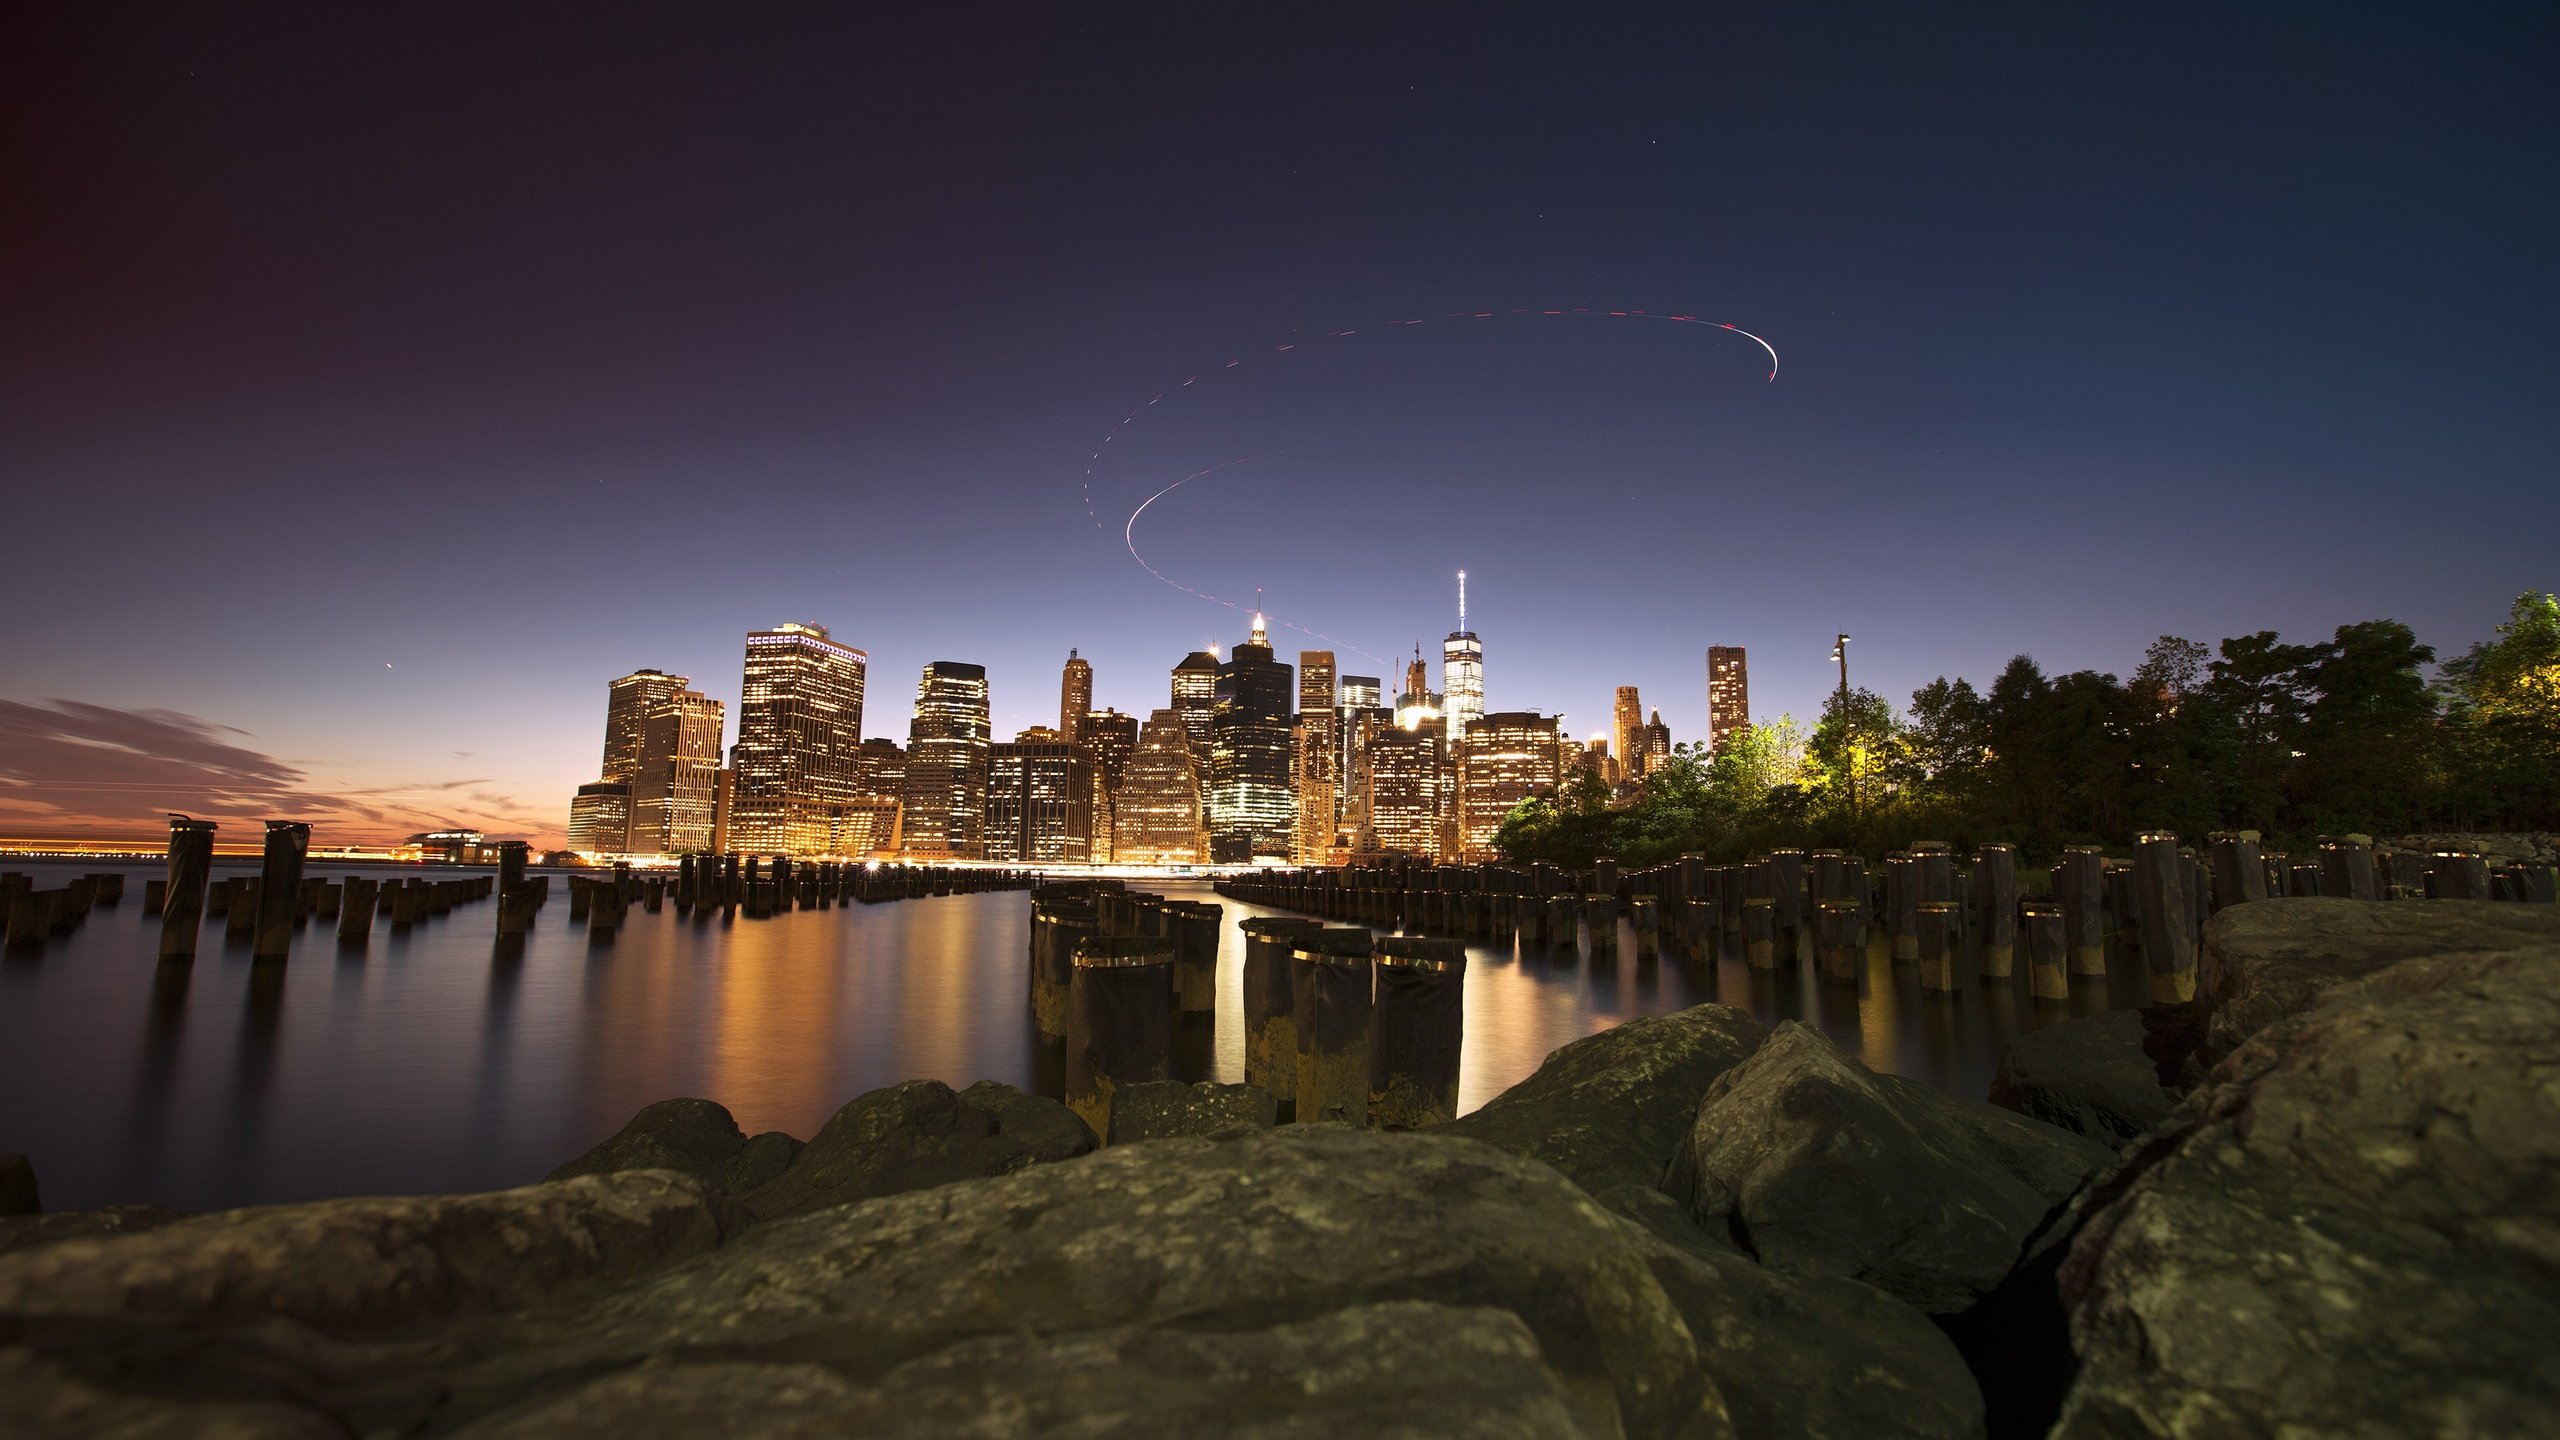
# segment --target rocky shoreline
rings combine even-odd
[[[2232,907],[2208,925],[2195,1004],[2061,1022],[2016,1042],[1987,1103],[1869,1071],[1814,1030],[1712,1005],[1619,1026],[1557,1050],[1534,1075],[1458,1122],[1408,1134],[1272,1122],[1270,1097],[1248,1086],[1139,1086],[1119,1101],[1108,1147],[1066,1106],[1004,1086],[911,1082],[855,1098],[811,1138],[745,1134],[710,1101],[661,1101],[541,1183],[491,1194],[328,1201],[187,1217],[147,1209],[0,1216],[0,1435],[1115,1435],[1850,1436],[2560,1433],[2560,1185],[2560,910],[2515,904],[2279,899]],[[34,1176],[0,1164],[0,1209],[34,1206]]]

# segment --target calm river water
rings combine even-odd
[[[1051,1088],[1027,1004],[1028,897],[1017,891],[700,922],[634,907],[611,942],[591,941],[558,886],[519,956],[496,955],[494,903],[478,902],[399,934],[378,923],[366,948],[341,951],[331,921],[312,921],[279,978],[255,983],[247,946],[209,925],[191,968],[157,964],[158,919],[142,913],[142,885],[160,866],[20,865],[46,887],[99,868],[127,869],[127,895],[68,935],[0,959],[0,1150],[32,1155],[49,1210],[140,1200],[193,1210],[344,1195],[473,1190],[527,1183],[611,1133],[642,1105],[678,1095],[726,1104],[748,1132],[780,1129],[806,1138],[853,1095],[912,1077]],[[2077,980],[2069,1005],[2031,1002],[2021,980],[1924,998],[1912,969],[1873,959],[1856,995],[1799,971],[1756,975],[1735,956],[1710,964],[1635,962],[1630,938],[1613,962],[1561,950],[1472,948],[1466,986],[1461,1108],[1471,1109],[1526,1075],[1555,1047],[1626,1019],[1715,1000],[1816,1025],[1871,1065],[1979,1099],[2009,1038],[2062,1017],[2142,1000],[2140,978]],[[1274,912],[1228,900],[1212,1079],[1241,1079],[1240,918]],[[1176,898],[1217,900],[1204,883],[1147,886]]]

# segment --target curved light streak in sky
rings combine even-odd
[[[1766,380],[1774,384],[1779,370],[1779,354],[1769,339],[1731,323],[1702,320],[1695,315],[1650,313],[1642,310],[1542,309],[1515,308],[1507,311],[1451,312],[1447,320],[1482,320],[1520,316],[1648,319],[1720,329],[1753,341],[1767,353],[1772,364]],[[1134,525],[1149,506],[1189,482],[1246,463],[1257,457],[1240,457],[1182,477],[1145,498],[1131,513],[1124,525],[1124,541],[1132,558],[1155,579],[1185,593],[1241,612],[1241,604],[1200,590],[1169,577],[1146,560],[1134,543]],[[1090,456],[1081,481],[1086,508],[1097,529],[1104,528],[1094,505],[1091,480],[1111,441],[1130,429],[1145,412],[1208,376],[1243,368],[1247,361],[1237,357],[1215,370],[1189,376],[1172,390],[1161,392],[1113,426]],[[1290,621],[1262,612],[1269,622],[1352,651],[1385,667],[1395,663]],[[1415,327],[1427,323],[1422,318],[1386,322],[1379,330]],[[1335,341],[1360,335],[1360,329],[1329,331],[1322,338]],[[1298,341],[1271,346],[1273,357],[1299,349]]]

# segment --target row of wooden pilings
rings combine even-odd
[[[1270,1093],[1283,1120],[1403,1129],[1443,1123],[1456,1117],[1466,947],[1458,940],[1383,935],[1291,917],[1257,917],[1241,921],[1245,1081]],[[1035,1024],[1043,1038],[1064,1043],[1066,1101],[1107,1143],[1114,1095],[1130,1085],[1170,1079],[1176,1031],[1213,1025],[1225,907],[1130,891],[1116,881],[1084,881],[1039,886],[1031,894],[1030,995]]]
[[[1577,873],[1550,866],[1395,866],[1264,872],[1221,881],[1221,894],[1323,917],[1490,943],[1573,946],[1586,928],[1594,954],[1614,953],[1623,911],[1640,960],[1659,956],[1666,936],[1692,960],[1712,958],[1722,943],[1737,941],[1750,967],[1766,970],[1810,958],[1825,979],[1854,982],[1864,971],[1869,944],[1880,944],[1894,962],[1916,965],[1922,989],[1951,993],[1961,986],[1960,957],[1970,953],[1980,981],[2010,983],[2023,948],[2030,991],[2040,999],[2067,1000],[2071,975],[2106,975],[2109,945],[2147,974],[2154,1000],[2174,1003],[2193,998],[2202,925],[2218,908],[2274,895],[2325,894],[2364,899],[2438,897],[2553,902],[2553,868],[2538,863],[2492,868],[2476,853],[2381,853],[2359,838],[2326,842],[2315,865],[2263,854],[2253,833],[2216,834],[2199,850],[2166,833],[2144,834],[2126,859],[2093,847],[2068,847],[2047,871],[2043,896],[2024,896],[2013,846],[1983,845],[1961,869],[1950,845],[1925,841],[1891,854],[1872,872],[1865,858],[1831,850],[1777,850],[1745,865],[1718,865],[1694,853],[1671,865],[1624,872],[1611,860]]]
[[[1038,882],[1035,872],[1004,869],[961,869],[899,865],[873,866],[833,861],[794,861],[788,856],[688,854],[681,857],[673,875],[635,873],[626,864],[601,877],[571,876],[569,887],[572,920],[584,920],[593,936],[615,934],[633,903],[654,914],[671,901],[677,913],[700,919],[743,913],[751,918],[766,918],[795,910],[825,910],[841,903],[873,904],[914,898],[1025,889]]]

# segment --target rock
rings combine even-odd
[[[2198,982],[2211,1014],[2202,1058],[2209,1067],[2238,1048],[2249,1036],[2277,1020],[2305,1012],[2340,985],[2419,956],[2560,943],[2560,907],[2477,901],[2391,902],[2302,897],[2255,902],[2224,910],[2207,923]]]
[[[0,1254],[63,1240],[136,1233],[189,1218],[190,1213],[143,1203],[105,1207],[95,1210],[0,1217]]]
[[[757,1220],[768,1220],[961,1180],[1007,1174],[1029,1166],[1092,1152],[1096,1140],[1082,1121],[1057,1102],[994,1084],[973,1085],[968,1100],[938,1081],[915,1080],[859,1096],[836,1112],[779,1176],[743,1197],[747,1210]]]
[[[1271,1128],[1276,1122],[1276,1100],[1261,1087],[1247,1084],[1186,1083],[1167,1081],[1143,1083],[1118,1090],[1111,1110],[1109,1143],[1114,1145],[1154,1139],[1216,1135],[1235,1130]]]
[[[2334,980],[2316,1009],[2260,1028],[2135,1156],[2073,1242],[2059,1279],[2080,1366],[2055,1434],[2077,1440],[2136,1435],[2560,1435],[2560,1361],[2548,1339],[2560,1326],[2560,1047],[2560,945],[2418,957],[2357,980]],[[2446,936],[2489,934],[2447,903],[2386,908],[2441,913]],[[2390,945],[2416,943],[2415,932],[2392,930]]]
[[[2090,1174],[2108,1164],[2109,1151],[2087,1139],[1982,1102],[1954,1099],[1899,1077],[1875,1074],[1811,1028],[1790,1020],[1711,1086],[1663,1186],[1706,1227],[1728,1227],[1738,1244],[1763,1264],[1788,1273],[1855,1278],[1936,1315],[1959,1313],[1996,1286],[2020,1257],[2025,1240]]]
[[[747,1138],[726,1108],[708,1100],[685,1098],[658,1102],[642,1108],[617,1133],[584,1154],[550,1172],[548,1180],[642,1169],[669,1169],[699,1177],[730,1193],[742,1193],[772,1181],[786,1169],[802,1147],[799,1141],[777,1130]]]
[[[154,1440],[158,1437],[187,1437],[191,1440],[344,1440],[345,1428],[319,1412],[279,1403],[185,1402],[105,1390],[28,1351],[0,1349],[0,1435],[32,1437],[113,1437],[117,1440]]]
[[[1535,1073],[1439,1131],[1482,1141],[1547,1163],[1594,1192],[1621,1184],[1657,1185],[1711,1082],[1752,1052],[1769,1032],[1743,1010],[1706,1003],[1666,1016],[1636,1019],[1561,1047],[1549,1055]]]
[[[32,1216],[42,1213],[40,1194],[35,1172],[29,1157],[22,1153],[0,1154],[0,1217]]]
[[[1678,1202],[1648,1186],[1621,1186],[1602,1194],[1602,1202],[1665,1244],[1652,1263],[1656,1280],[1679,1306],[1699,1347],[1700,1363],[1722,1392],[1738,1434],[1747,1437],[1972,1437],[1984,1431],[1984,1399],[1956,1346],[1927,1317],[1883,1292],[1852,1280],[1783,1274],[1748,1259],[1717,1234],[1701,1229]]]
[[[1573,1440],[1583,1434],[1529,1327],[1508,1310],[1402,1301],[1352,1307],[1314,1319],[1233,1333],[1129,1325],[1055,1341],[1017,1332],[968,1339],[859,1383],[817,1364],[647,1364],[586,1386],[556,1401],[465,1428],[457,1440],[616,1440],[639,1434],[857,1435],[879,1440],[933,1440],[956,1435],[1104,1434],[1141,1436],[1438,1435]]]
[[[1298,1342],[1279,1331],[1397,1302],[1509,1313],[1536,1341],[1509,1384],[1552,1388],[1584,1434],[1708,1438],[1732,1433],[1686,1323],[1652,1273],[1661,1245],[1546,1168],[1467,1141],[1289,1126],[1220,1140],[1182,1139],[1107,1149],[1069,1165],[1046,1165],[760,1224],[718,1251],[636,1282],[469,1325],[447,1342],[473,1359],[430,1375],[381,1366],[332,1402],[369,1430],[408,1429],[430,1410],[449,1424],[559,1400],[575,1387],[667,1357],[699,1355],[748,1364],[816,1365],[860,1386],[884,1383],[900,1367],[1013,1340],[1006,1363],[1064,1374],[1084,1344],[1132,1355],[1131,1327],[1199,1337],[1232,1336],[1240,1350]],[[1263,1433],[1313,1433],[1327,1427],[1282,1425],[1298,1409],[1329,1416],[1328,1373],[1301,1371],[1274,1380]],[[1110,1428],[1067,1417],[1054,1428],[1072,1434]],[[1413,1384],[1457,1387],[1434,1365]],[[1100,1392],[1078,1405],[1117,1405]]]
[[[2146,1025],[2140,1010],[2117,1009],[2047,1025],[2022,1035],[2006,1048],[1988,1095],[1991,1103],[2117,1149],[2168,1117],[2173,1099],[2162,1086],[2154,1058],[2145,1051]]]
[[[0,1257],[0,1333],[45,1322],[146,1319],[157,1322],[264,1324],[280,1318],[322,1328],[381,1329],[529,1302],[576,1282],[631,1275],[710,1249],[738,1228],[733,1210],[706,1181],[666,1171],[635,1171],[477,1195],[352,1199],[221,1212],[130,1234],[64,1240]]]

